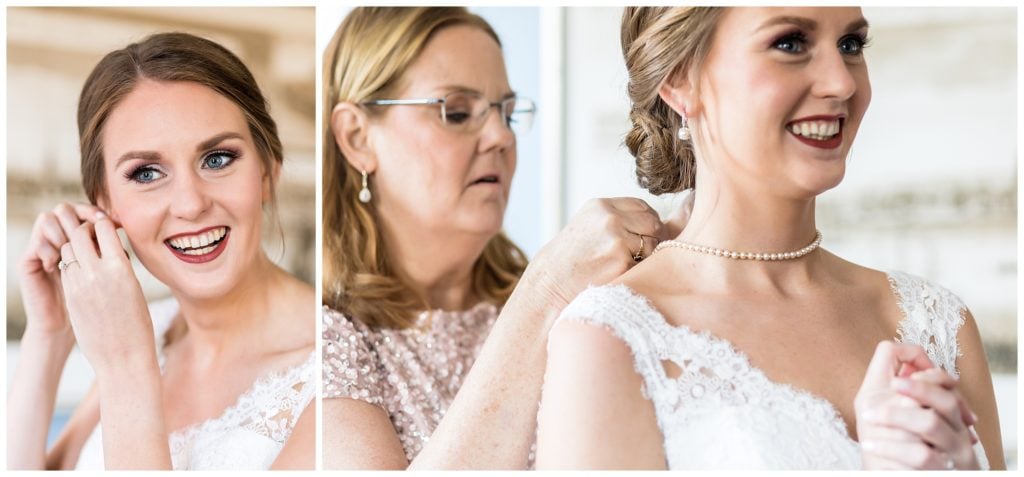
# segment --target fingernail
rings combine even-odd
[[[102,211],[98,211],[95,213],[95,217],[98,219],[104,219],[106,218],[106,214]]]
[[[978,420],[978,416],[972,411],[971,410],[970,415],[972,422],[972,424],[977,422]]]
[[[877,449],[877,446],[874,441],[868,440],[866,441],[862,441],[861,444],[862,449],[869,452],[873,451]]]
[[[877,420],[877,414],[875,411],[869,410],[867,411],[866,411],[861,414],[861,418],[865,421],[873,422]]]
[[[903,378],[894,378],[891,383],[893,388],[899,391],[906,391],[910,389],[911,385],[910,380]]]

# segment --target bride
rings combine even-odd
[[[627,8],[622,20],[622,47],[628,70],[632,128],[626,139],[642,185],[655,195],[695,188],[694,208],[685,231],[611,284],[587,289],[565,309],[551,331],[538,434],[537,468],[723,468],[790,469],[825,468],[923,469],[1004,467],[993,387],[975,321],[961,301],[942,287],[901,272],[881,272],[850,263],[820,247],[822,236],[815,226],[815,197],[842,181],[848,153],[872,94],[864,57],[868,26],[859,8],[676,8]]]
[[[19,264],[19,279],[28,321],[8,401],[7,459],[11,469],[222,469],[313,468],[315,428],[314,382],[315,300],[313,289],[271,262],[260,246],[264,207],[275,207],[274,189],[283,157],[277,129],[253,76],[233,53],[208,40],[182,33],[164,33],[107,54],[94,69],[83,87],[78,112],[84,189],[92,205],[64,204],[40,215],[33,228],[30,245]],[[57,387],[66,358],[76,342],[96,373],[95,383],[49,451],[44,448]],[[115,229],[122,228],[142,264],[171,290],[174,298],[148,305]]]

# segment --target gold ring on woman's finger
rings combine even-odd
[[[643,252],[645,242],[644,241],[644,235],[640,234],[636,234],[640,239],[640,244],[638,249],[636,253],[632,254],[632,257],[635,262],[639,262],[644,259]]]

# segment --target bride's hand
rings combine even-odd
[[[124,251],[113,222],[104,216],[93,224],[85,222],[70,233],[70,242],[62,246],[61,253],[65,268],[61,275],[70,322],[81,349],[98,374],[111,367],[135,363],[139,359],[151,359],[155,354],[155,343],[149,311],[139,282]]]
[[[95,206],[87,204],[61,203],[51,210],[39,214],[31,230],[28,247],[18,262],[19,283],[26,316],[26,332],[37,333],[49,336],[66,335],[71,339],[71,329],[68,321],[58,265],[61,247],[67,243],[72,232],[82,224],[95,221],[100,210]]]
[[[539,295],[558,302],[557,307],[563,307],[587,286],[608,283],[636,264],[634,257],[638,252],[644,257],[648,256],[664,234],[664,225],[657,214],[645,201],[634,198],[613,198],[609,199],[593,199],[587,202],[559,234],[546,245],[532,261],[525,274],[522,283],[534,283],[541,287]]]
[[[855,401],[857,429],[865,469],[977,469],[978,465],[971,446],[977,440],[969,427],[975,419],[967,408],[964,400],[955,390],[955,381],[929,361],[924,350],[917,346],[883,342],[878,347]]]

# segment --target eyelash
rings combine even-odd
[[[772,47],[785,53],[792,54],[799,54],[804,53],[803,48],[808,41],[807,36],[801,31],[795,31],[783,35],[771,43]],[[870,46],[870,40],[864,35],[859,33],[855,33],[844,36],[840,39],[837,46],[839,47],[849,40],[855,40],[857,48],[855,52],[849,53],[842,53],[849,56],[859,56],[863,54],[863,50]],[[779,47],[785,43],[792,43],[798,45],[799,51],[792,51]]]
[[[236,161],[241,154],[233,150],[225,149],[222,149],[209,152],[202,157],[201,164],[202,169],[221,170],[228,167]],[[159,177],[147,180],[141,180],[141,174],[148,172],[163,174],[158,169],[151,164],[145,164],[133,169],[132,169],[124,175],[127,180],[141,184],[148,184],[159,179]],[[219,167],[207,167],[207,161],[214,157],[228,157],[227,162]]]

